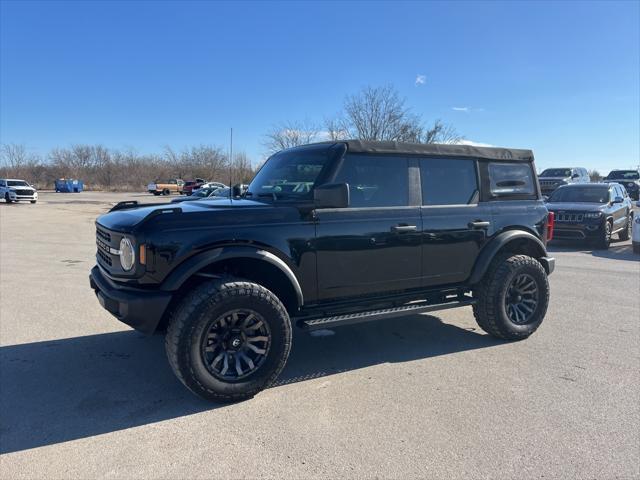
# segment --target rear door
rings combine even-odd
[[[422,202],[421,210],[422,220],[422,258],[423,286],[446,284],[462,282],[470,276],[474,263],[492,228],[492,217],[490,207],[480,201],[479,173],[476,159],[428,158],[421,158],[419,162],[420,170]]]
[[[419,288],[421,284],[421,224],[420,207],[414,195],[410,195],[410,185],[418,183],[410,182],[409,163],[407,157],[365,154],[347,154],[342,160],[331,180],[332,183],[348,183],[350,191],[350,206],[346,208],[316,210],[317,232],[316,244],[319,299],[324,300],[361,295],[402,291]],[[412,178],[417,179],[418,172],[412,168]]]
[[[624,201],[625,195],[624,188],[618,185],[613,185],[612,190],[611,197],[611,201],[613,201],[617,198],[621,198],[624,200],[620,203],[613,203],[612,207],[613,223],[613,230],[615,231],[622,228],[626,226],[627,217],[629,212],[627,202]]]

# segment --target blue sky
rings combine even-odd
[[[0,142],[26,144],[33,152],[46,153],[51,147],[87,143],[159,153],[165,144],[178,148],[203,143],[227,146],[230,125],[234,128],[235,148],[245,150],[255,162],[264,155],[263,134],[275,123],[286,120],[320,121],[339,112],[344,97],[367,85],[393,84],[426,122],[438,118],[455,126],[468,140],[492,145],[533,148],[539,167],[571,164],[602,170],[637,165],[640,161],[640,2],[409,2],[301,3],[125,2],[3,2],[0,8]]]

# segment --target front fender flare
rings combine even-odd
[[[483,277],[496,254],[509,243],[516,240],[524,239],[534,243],[538,255],[536,258],[540,259],[547,257],[546,247],[540,239],[531,233],[523,230],[509,230],[499,234],[482,249],[470,276],[468,283],[473,285],[479,282]],[[549,274],[554,267],[548,266],[549,262],[541,262]]]
[[[165,280],[162,284],[161,290],[168,291],[173,291],[177,290],[193,275],[204,268],[215,263],[233,258],[251,258],[267,262],[276,267],[287,277],[295,291],[298,304],[298,308],[302,306],[304,301],[302,290],[297,278],[289,266],[281,259],[272,253],[262,249],[258,248],[239,246],[231,246],[227,247],[219,247],[196,255],[190,258],[178,266]]]

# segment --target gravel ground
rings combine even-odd
[[[290,360],[277,385],[244,403],[222,406],[205,403],[186,391],[169,370],[160,336],[146,337],[127,328],[101,309],[88,285],[88,273],[95,259],[94,219],[113,202],[128,199],[159,201],[150,195],[88,193],[74,194],[43,193],[38,204],[0,205],[0,477],[5,478],[344,478],[640,478],[640,256],[632,255],[630,242],[615,242],[609,251],[592,251],[577,245],[552,246],[558,267],[550,279],[552,290],[551,306],[541,329],[527,341],[505,344],[479,331],[469,308],[339,328],[319,336],[296,334]]]

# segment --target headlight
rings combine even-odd
[[[594,219],[600,218],[602,215],[602,213],[600,212],[586,212],[584,215],[585,218]]]
[[[123,237],[120,242],[120,254],[119,254],[121,266],[125,271],[129,271],[133,268],[135,261],[135,252],[133,246],[130,241],[127,237]]]

